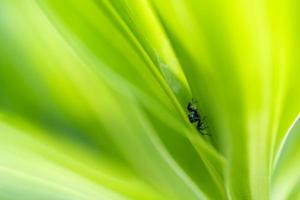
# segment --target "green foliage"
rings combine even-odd
[[[300,149],[299,145],[300,81],[300,56],[299,2],[292,0],[211,0],[67,0],[63,1],[45,0],[28,1],[2,0],[0,4],[0,199],[6,200],[99,199],[176,200],[219,199],[290,200],[300,199]],[[196,99],[201,116],[205,116],[209,136],[201,135],[187,119],[186,105],[192,98]]]

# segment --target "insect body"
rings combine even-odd
[[[204,123],[203,121],[204,119],[203,117],[202,119],[198,112],[198,110],[193,100],[192,101],[188,103],[187,107],[188,113],[188,117],[190,122],[193,123],[197,122],[197,123],[196,127],[199,132],[203,135],[210,135],[202,132],[207,128]]]

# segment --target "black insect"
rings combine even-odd
[[[189,102],[187,106],[188,114],[189,121],[192,123],[197,123],[196,127],[199,132],[203,135],[210,135],[206,133],[204,133],[204,129],[205,131],[207,127],[204,122],[204,118],[201,117],[195,104],[195,101],[193,100],[190,102]]]

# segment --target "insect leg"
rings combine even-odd
[[[207,133],[202,132],[208,127],[206,126],[207,127],[202,126],[204,125],[202,121],[200,119],[197,124],[197,131],[198,129],[202,136],[203,135],[211,135]]]

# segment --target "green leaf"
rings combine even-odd
[[[300,112],[299,45],[299,3],[292,0],[241,1],[229,0],[198,1],[194,0],[73,0],[57,1],[43,0],[23,2],[10,0],[2,0],[0,6],[0,199],[179,199],[299,199],[299,170],[298,141],[299,123],[296,119]],[[193,99],[197,101],[197,108],[202,120],[208,127],[202,132],[189,122],[187,104]]]

